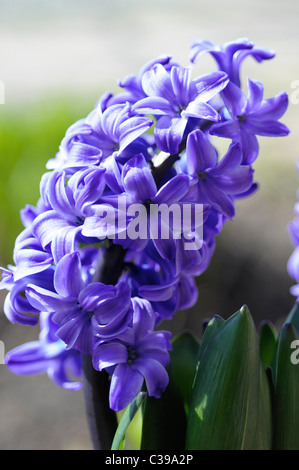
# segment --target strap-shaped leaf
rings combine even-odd
[[[276,349],[277,343],[277,335],[274,327],[269,321],[263,321],[260,327],[259,336],[260,356],[265,368],[270,367],[272,364]]]
[[[258,338],[252,318],[247,307],[243,306],[240,310],[227,320],[215,333],[210,340],[203,354],[199,364],[195,381],[190,405],[187,429],[186,448],[192,450],[200,449],[209,450],[270,449],[272,432],[271,427],[271,408],[269,386],[265,371],[260,359],[259,352]]]
[[[225,323],[225,320],[221,317],[219,315],[215,315],[208,323],[205,329],[202,339],[199,351],[198,358],[199,362],[209,342],[214,335],[217,330]]]
[[[186,425],[187,425],[185,412],[182,397],[177,384],[172,373],[171,368],[169,368],[169,384],[159,399],[147,396],[143,406],[143,420],[141,444],[141,450],[176,450],[185,448]]]
[[[144,400],[146,396],[146,392],[140,392],[137,396],[126,408],[122,416],[117,429],[112,443],[111,450],[122,450],[124,442],[126,432],[130,424],[134,417]]]
[[[170,363],[173,376],[177,384],[182,397],[186,414],[188,414],[189,407],[194,379],[196,371],[198,351],[200,346],[199,342],[191,332],[185,332],[175,337],[172,344],[173,348],[170,355],[171,359],[171,363]]]
[[[274,426],[273,449],[286,450],[299,450],[299,337],[294,327],[291,323],[285,323],[282,328],[279,336],[277,348],[276,359],[274,366],[274,371],[275,393],[273,411],[274,409],[274,418],[273,420]]]

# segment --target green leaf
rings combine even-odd
[[[274,326],[270,322],[264,321],[261,325],[259,333],[260,356],[265,368],[270,367],[272,363],[275,354],[277,343],[277,335]]]
[[[288,315],[285,321],[285,323],[292,323],[292,324],[297,331],[297,334],[299,334],[299,303],[296,302]]]
[[[282,450],[299,450],[299,353],[299,337],[294,327],[291,323],[285,323],[282,328],[279,336],[277,348],[276,361],[274,369],[275,395],[274,400],[274,426],[273,449]]]
[[[202,339],[199,351],[198,358],[197,358],[199,362],[209,342],[214,335],[217,330],[225,323],[225,320],[221,317],[217,315],[215,315],[208,323],[205,329]]]
[[[171,450],[184,449],[185,444],[186,428],[187,422],[182,397],[177,384],[173,376],[171,368],[168,368],[169,378],[169,384],[159,399],[147,396],[143,406],[143,419],[141,443],[141,450]]]
[[[194,379],[196,371],[198,353],[200,344],[193,334],[188,332],[185,332],[175,337],[172,343],[173,349],[170,354],[170,364],[173,376],[177,384],[182,397],[186,414],[187,415],[188,413]]]
[[[124,446],[124,442],[125,436],[127,429],[144,400],[147,394],[144,392],[140,392],[137,396],[126,408],[122,417],[120,421],[117,429],[112,443],[111,450],[123,450]]]
[[[213,335],[203,353],[199,364],[192,394],[187,427],[186,448],[192,450],[200,449],[207,450],[271,449],[271,406],[269,386],[265,370],[260,360],[258,338],[252,318],[247,307],[244,306],[221,325]]]

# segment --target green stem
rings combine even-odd
[[[109,398],[110,378],[106,371],[98,371],[93,367],[91,355],[82,355],[83,385],[87,418],[90,433],[94,450],[109,450],[111,446],[118,425],[116,414],[109,406]],[[115,285],[119,278],[123,268],[123,262],[125,254],[125,250],[119,245],[115,245],[111,244],[107,249],[105,258],[96,271],[94,277],[94,282],[102,282],[106,284]]]

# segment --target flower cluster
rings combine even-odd
[[[288,128],[278,121],[287,109],[288,100],[285,91],[267,100],[263,96],[263,87],[260,82],[248,79],[247,96],[241,89],[239,74],[242,61],[249,55],[260,61],[273,57],[273,51],[258,48],[246,38],[220,46],[199,39],[192,44],[188,66],[180,66],[169,56],[162,56],[145,65],[137,75],[131,75],[119,82],[119,94],[105,93],[88,116],[78,121],[68,129],[56,156],[49,161],[40,185],[40,197],[35,207],[27,206],[20,212],[24,229],[15,242],[14,265],[4,269],[1,287],[9,291],[5,303],[5,314],[10,321],[32,326],[40,320],[41,332],[39,341],[18,347],[7,354],[6,361],[9,368],[16,373],[47,372],[54,381],[66,388],[80,388],[80,382],[72,382],[68,371],[80,377],[82,354],[91,355],[94,369],[107,371],[111,375],[110,407],[115,410],[123,409],[137,394],[145,382],[149,395],[159,398],[168,383],[167,368],[171,346],[170,332],[155,328],[164,320],[170,319],[176,311],[192,307],[198,299],[195,278],[207,268],[215,248],[215,239],[226,221],[234,217],[236,200],[253,193],[258,186],[253,180],[253,164],[258,154],[258,136],[283,136],[288,134]],[[191,213],[189,229],[176,223],[182,211],[173,214],[167,221],[157,213],[154,225],[150,223],[160,207],[189,207]],[[204,75],[193,77],[196,64],[204,51],[212,54],[218,65],[218,70]],[[224,155],[220,157],[213,143],[213,136],[224,137],[228,144]],[[196,249],[185,249],[191,233],[195,238]],[[139,211],[138,221],[134,218],[136,206]]]

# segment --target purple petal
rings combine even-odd
[[[113,373],[110,386],[109,401],[110,407],[115,411],[119,411],[127,406],[136,396],[139,392],[142,386],[144,379],[142,374],[138,370],[134,369],[128,364],[119,364],[115,369]]]
[[[295,246],[299,245],[299,220],[296,216],[288,225],[288,230],[290,237],[291,240],[294,246]],[[296,211],[296,207],[295,205],[295,209]],[[299,262],[298,265],[299,267]],[[1,283],[0,286],[1,288]]]
[[[162,186],[156,195],[153,199],[153,202],[158,205],[163,203],[169,205],[177,202],[181,200],[187,193],[189,189],[190,181],[189,176],[182,174],[178,174],[172,178],[166,183]]]
[[[247,104],[247,99],[243,92],[242,92],[238,86],[231,82],[229,82],[225,89],[222,91],[221,96],[227,109],[232,117],[235,117],[244,114]]]
[[[154,359],[147,358],[145,359],[139,358],[134,361],[134,367],[138,372],[144,376],[149,395],[149,396],[153,396],[156,398],[160,398],[161,394],[165,389],[169,382],[169,378],[165,368],[160,362]]]
[[[79,377],[81,376],[81,355],[78,351],[72,350],[66,351],[65,349],[63,356],[56,359],[55,364],[51,363],[47,371],[49,378],[56,384],[64,389],[74,391],[82,389],[83,385],[80,381],[74,381],[74,376]]]
[[[137,76],[133,74],[128,74],[124,79],[120,80],[118,80],[118,86],[125,89],[133,95],[137,94],[137,97],[140,93],[140,85],[139,80]]]
[[[238,119],[234,119],[228,121],[222,122],[218,124],[213,125],[209,132],[212,136],[213,135],[226,138],[237,139],[239,138],[240,130],[239,122]]]
[[[201,101],[201,96],[197,97],[194,101],[190,102],[186,109],[182,111],[181,116],[184,117],[188,117],[201,118],[212,121],[218,121],[220,120],[220,116],[216,110],[210,105],[206,103]]]
[[[196,85],[199,95],[199,99],[203,102],[207,102],[210,100],[225,88],[229,82],[229,78],[225,72],[213,72],[200,77],[194,81]]]
[[[238,40],[228,42],[224,44],[222,48],[228,56],[233,57],[233,55],[237,52],[241,50],[251,50],[254,45],[247,37],[244,37],[240,38],[236,39]]]
[[[287,270],[291,278],[297,282],[299,282],[299,247],[296,247],[290,257],[287,263]]]
[[[241,144],[243,155],[243,161],[242,163],[246,165],[251,164],[254,162],[258,155],[259,149],[259,144],[256,136],[253,134],[242,130],[241,135]]]
[[[98,148],[94,146],[79,142],[74,142],[69,152],[68,156],[68,160],[64,166],[80,167],[84,167],[87,165],[97,165],[100,161],[102,157],[102,151]]]
[[[240,51],[234,56],[232,64],[232,70],[230,78],[237,86],[240,86],[239,71],[241,64],[247,56],[251,56],[259,62],[273,58],[275,56],[275,52],[269,49],[255,47],[252,43],[252,47],[248,50],[244,50]]]
[[[139,346],[142,351],[142,358],[147,358],[154,359],[161,363],[165,368],[169,363],[170,359],[168,351],[172,350],[171,337],[172,336],[171,332],[162,330],[158,330],[151,333],[140,339],[140,340],[136,345],[136,350],[139,350]]]
[[[93,305],[94,305],[92,321],[94,327],[100,336],[106,336],[104,337],[115,335],[124,330],[128,325],[132,317],[133,310],[131,304],[131,292],[129,287],[126,282],[122,281],[115,286],[110,286],[106,293],[99,291],[99,299],[96,305],[93,304],[96,299],[96,291],[86,288],[80,295],[79,300],[81,305],[85,308],[89,297],[91,296]]]
[[[124,165],[123,170],[122,178],[125,191],[131,196],[134,202],[144,202],[148,199],[152,199],[157,191],[157,187],[155,182],[151,171],[143,155],[142,154],[138,154],[131,159]]]
[[[230,195],[234,195],[235,194],[240,195],[248,191],[252,187],[253,179],[253,171],[251,167],[244,165],[236,169],[228,178],[224,177],[218,179],[218,183],[219,187],[225,192]]]
[[[249,131],[258,135],[263,136],[277,137],[278,136],[284,136],[288,135],[290,131],[286,125],[277,121],[271,120],[270,121],[254,119],[250,117],[246,122],[246,126]]]
[[[75,200],[75,205],[76,211],[80,214],[84,214],[87,207],[95,202],[99,199],[103,192],[106,185],[105,176],[104,177],[105,169],[103,168],[94,168],[83,171],[79,171],[72,176],[69,181],[68,185],[72,190]]]
[[[107,343],[103,343],[97,346],[93,352],[92,361],[93,361],[93,365],[96,370],[102,370],[109,367],[122,363],[126,363],[128,356],[127,349],[125,345],[115,341]]]
[[[118,336],[124,332],[127,328],[132,320],[133,310],[132,308],[128,308],[120,311],[116,317],[110,319],[110,321],[106,323],[102,323],[102,319],[98,311],[93,315],[92,320],[92,325],[97,335],[102,338],[114,338]]]
[[[254,110],[259,108],[262,102],[263,98],[264,88],[261,82],[254,80],[248,79],[248,99],[247,108],[245,112],[246,113],[250,111],[254,111]]]
[[[81,305],[84,309],[88,311],[92,311],[100,306],[102,303],[114,298],[116,293],[116,287],[111,285],[107,285],[103,283],[99,282],[91,282],[81,291],[78,298]]]
[[[74,298],[78,298],[80,291],[83,289],[84,285],[82,278],[81,269],[81,263],[79,253],[75,252],[63,257],[59,262],[56,268],[54,276],[54,286],[57,293],[63,297],[67,298],[71,297]]]
[[[160,150],[167,152],[171,154],[176,154],[179,149],[179,144],[181,143],[183,136],[187,123],[187,118],[181,117],[162,116],[158,120],[156,124],[154,133],[157,145]]]
[[[66,255],[71,253],[75,251],[76,247],[75,248],[75,243],[77,235],[81,232],[81,226],[77,226],[79,227],[69,225],[60,229],[58,232],[56,232],[51,244],[51,250],[55,263],[58,263],[60,259]]]
[[[273,58],[275,55],[275,51],[265,48],[260,48],[255,46],[250,52],[247,52],[251,55],[259,62]]]
[[[66,343],[66,349],[74,349],[79,351],[83,354],[92,354],[92,340],[93,336],[92,325],[88,313],[78,309],[65,313],[62,326],[61,325],[55,334]],[[59,315],[54,314],[53,321],[58,324],[58,320],[61,316],[61,312]]]
[[[38,250],[30,249],[22,249],[17,251],[15,257],[17,269],[14,275],[14,282],[24,277],[43,271],[52,265],[53,259],[49,253]]]
[[[190,56],[189,58],[192,63],[196,63],[203,54],[217,49],[221,49],[212,42],[204,39],[195,39],[191,45]]]
[[[131,144],[135,140],[148,130],[152,126],[153,122],[151,119],[143,117],[134,116],[121,123],[119,127],[119,152],[121,152]]]
[[[297,284],[292,286],[291,285],[289,292],[290,290],[291,295],[296,296],[298,299],[299,295],[299,284]]]
[[[189,134],[187,141],[186,153],[187,167],[190,174],[195,174],[208,168],[213,168],[217,163],[218,158],[216,150],[210,142],[207,136],[200,130],[196,130]]]
[[[240,146],[238,143],[232,143],[229,148],[227,152],[220,160],[217,166],[215,167],[213,171],[213,175],[219,175],[233,171],[242,163],[242,154]]]
[[[271,98],[267,99],[262,102],[260,107],[257,112],[260,116],[260,119],[269,120],[278,120],[286,112],[288,105],[288,94],[284,91]]]
[[[25,291],[26,297],[30,303],[33,307],[40,311],[52,312],[61,311],[61,310],[66,311],[73,308],[74,303],[74,299],[64,299],[56,293],[52,292],[40,287],[29,284]]]
[[[32,341],[19,346],[8,352],[5,358],[5,362],[9,370],[14,373],[23,375],[43,373],[47,372],[51,360],[61,353],[63,347],[61,342],[57,341],[49,345],[43,346],[40,341]]]
[[[198,289],[194,277],[189,275],[189,276],[184,273],[181,273],[180,280],[177,287],[177,308],[180,310],[185,310],[190,308],[194,306],[198,298]]]
[[[25,227],[29,227],[37,216],[38,214],[37,209],[34,207],[28,204],[27,204],[24,209],[21,209],[20,214],[21,220],[24,226]]]
[[[142,114],[152,114],[157,116],[164,115],[168,115],[172,116],[172,115],[176,114],[176,107],[172,104],[169,103],[166,99],[162,97],[158,97],[154,96],[155,97],[147,97],[140,100],[132,106],[132,111]]]
[[[171,103],[177,103],[177,99],[173,91],[172,86],[170,75],[161,64],[155,64],[152,69],[144,73],[142,80],[142,85],[145,92],[148,96],[154,96],[161,97],[165,99]]]
[[[170,281],[161,285],[144,285],[139,287],[138,294],[146,299],[150,301],[164,301],[169,299],[174,295],[176,280],[172,280]]]
[[[65,184],[65,179],[66,177],[64,172],[54,171],[49,179],[48,186],[48,195],[50,203],[52,207],[60,216],[72,219],[74,218],[74,202],[73,197],[67,186]]]
[[[202,190],[208,200],[212,203],[215,208],[229,218],[232,218],[235,214],[235,210],[233,202],[231,198],[221,190],[215,184],[202,184]],[[208,177],[206,182],[208,183]]]
[[[124,120],[128,117],[128,106],[124,104],[116,104],[108,107],[104,112],[100,112],[99,115],[97,113],[99,110],[94,114],[94,116],[101,126],[104,132],[108,138],[108,142],[112,143],[117,141],[118,125]],[[94,122],[93,125],[94,128]]]
[[[30,312],[28,312],[28,306],[23,304],[25,304],[26,301],[30,307],[29,302],[25,299],[21,298],[22,305],[18,301],[20,296],[14,294],[14,287],[6,296],[4,303],[3,310],[6,316],[11,323],[15,323],[16,322],[22,325],[35,325],[38,321],[37,316],[32,316],[32,314],[36,314],[40,313],[32,307]],[[24,305],[26,308],[20,308]],[[26,313],[30,313],[30,315],[26,315]]]
[[[121,193],[123,188],[121,186],[121,169],[116,157],[116,154],[113,154],[108,157],[105,160],[104,164],[106,172],[105,173],[105,177],[107,185],[114,193]]]
[[[142,337],[148,333],[152,331],[155,325],[155,314],[151,305],[149,301],[136,297],[132,298],[133,314],[133,326],[136,338]]]
[[[191,69],[184,67],[172,67],[170,74],[171,77],[172,87],[178,103],[181,106],[187,107],[189,100],[189,86],[191,79]]]
[[[0,284],[0,289],[7,289],[11,288],[14,284],[14,273],[11,271],[5,268],[1,267],[2,274],[2,278]]]
[[[40,240],[41,244],[44,249],[56,236],[58,231],[63,228],[71,226],[69,222],[61,216],[60,216],[53,210],[49,210],[39,215],[34,221],[32,229],[35,236]]]

